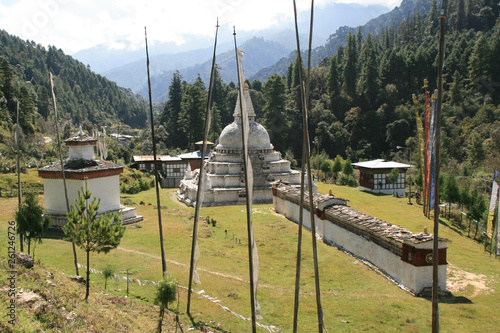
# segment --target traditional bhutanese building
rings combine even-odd
[[[389,161],[386,161],[381,159],[356,163],[351,164],[359,170],[359,186],[371,192],[390,194],[396,193],[401,196],[405,196],[406,180],[406,171],[413,166],[412,165]],[[395,183],[391,183],[388,178],[390,173],[393,169],[398,169],[399,175],[398,181]]]
[[[91,137],[85,136],[80,128],[79,134],[75,137],[65,140],[65,144],[69,147],[69,157],[64,164],[64,171],[66,180],[69,204],[73,205],[78,197],[78,192],[86,184],[93,197],[100,198],[99,214],[110,212],[118,212],[122,218],[123,224],[128,224],[141,221],[144,217],[136,215],[136,208],[121,206],[119,176],[123,171],[124,166],[101,160],[94,160],[94,150],[97,140]],[[44,194],[46,213],[52,220],[52,228],[59,229],[66,223],[67,209],[62,171],[60,162],[37,170],[44,183]]]

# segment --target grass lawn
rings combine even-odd
[[[322,305],[325,317],[325,326],[330,332],[381,331],[427,332],[431,330],[431,303],[429,299],[415,297],[402,290],[387,279],[357,260],[332,247],[318,242],[318,249]],[[440,227],[440,236],[450,239],[448,257],[451,295],[441,297],[440,310],[440,324],[442,332],[481,332],[498,330],[500,322],[495,312],[500,301],[499,293],[500,260],[483,253],[483,245],[446,226],[447,220]],[[245,207],[241,206],[201,208],[201,215],[216,220],[216,226],[200,224],[199,233],[200,260],[198,266],[201,284],[194,287],[220,300],[220,304],[245,317],[250,317],[249,283]],[[292,329],[297,238],[297,225],[274,213],[271,205],[255,205],[253,219],[260,260],[260,274],[258,294],[263,324],[277,326],[287,333]],[[161,279],[161,267],[155,189],[133,195],[122,195],[122,201],[131,201],[145,220],[137,224],[138,228],[129,226],[119,248],[107,254],[91,254],[91,267],[101,270],[108,264],[113,265],[120,276],[129,268],[133,278],[157,281]],[[194,210],[176,201],[174,189],[161,189],[162,216],[168,271],[184,286],[188,285],[191,236]],[[420,233],[426,225],[430,233],[433,222],[423,216],[421,206],[406,204],[408,199],[375,195],[352,188],[319,183],[319,191],[326,194],[331,189],[334,195],[348,199],[349,205],[363,212]],[[299,327],[299,332],[308,332],[317,330],[316,301],[311,246],[311,234],[305,230],[303,243]],[[215,328],[220,327],[231,332],[247,332],[251,330],[251,324],[225,311],[214,303],[195,295],[192,300],[193,321],[206,323]],[[36,257],[46,265],[56,267],[69,274],[74,274],[73,258],[70,244],[62,239],[60,233],[51,233],[36,249]],[[0,232],[6,235],[7,221],[12,219],[18,198],[0,198]],[[129,286],[129,296],[151,304],[156,289],[150,285],[140,286],[132,282]],[[186,308],[187,294],[181,290],[179,303],[171,306],[187,322]],[[101,275],[91,274],[91,293],[103,293],[104,281]],[[120,295],[126,294],[126,282],[108,281],[108,292]],[[78,251],[79,262],[85,265],[84,252]]]

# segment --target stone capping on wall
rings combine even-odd
[[[333,195],[315,194],[313,198],[316,216],[323,220],[327,220],[388,250],[400,257],[404,261],[417,266],[432,265],[427,256],[427,260],[421,258],[433,252],[432,251],[421,249],[419,245],[433,240],[433,235],[428,233],[414,233],[407,229],[387,222],[360,212],[346,205],[347,201],[346,199],[337,198]],[[273,195],[299,205],[300,199],[300,189],[292,187],[284,182],[278,181],[273,184]],[[439,257],[439,265],[446,264],[446,248],[441,248],[438,253]],[[305,192],[303,208],[309,211],[309,193]],[[440,237],[438,242],[445,243],[450,240]]]

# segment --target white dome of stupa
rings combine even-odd
[[[249,125],[248,146],[249,150],[273,149],[268,132],[264,127],[255,121],[255,114],[248,87],[249,86],[245,85],[244,92],[248,115]],[[238,94],[234,115],[234,121],[225,127],[221,133],[219,139],[219,143],[215,149],[218,150],[224,149],[229,150],[242,150],[242,131],[239,95]]]
[[[241,150],[242,146],[242,131],[241,120],[236,120],[224,128],[219,138],[219,143],[216,148],[216,150],[222,149],[237,150]],[[248,146],[250,150],[255,149],[273,149],[267,130],[261,125],[254,121],[250,121],[249,124]]]

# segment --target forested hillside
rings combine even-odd
[[[32,41],[25,41],[10,35],[6,31],[0,30],[0,119],[4,129],[15,122],[16,108],[16,98],[20,103],[20,124],[24,133],[29,134],[37,131],[39,118],[46,119],[53,114],[48,70],[49,66],[54,76],[54,88],[57,100],[59,116],[63,119],[70,120],[75,127],[86,119],[95,125],[104,125],[120,120],[133,127],[144,127],[147,120],[146,105],[144,100],[130,91],[119,87],[114,83],[95,73],[81,63],[66,55],[61,50],[51,45],[48,49]]]
[[[422,115],[424,98],[423,79],[429,79],[429,89],[432,93],[437,85],[438,17],[436,3],[432,2],[429,13],[409,15],[398,27],[385,29],[378,35],[367,34],[365,38],[362,31],[347,34],[347,45],[341,48],[330,58],[325,58],[312,71],[311,81],[310,122],[311,139],[316,150],[323,151],[332,158],[339,155],[354,161],[375,158],[390,158],[399,153],[395,146],[407,146],[417,150],[416,127],[416,111]],[[500,165],[500,61],[500,21],[498,17],[498,5],[492,1],[474,0],[462,0],[448,4],[446,25],[446,57],[443,114],[442,154],[444,164],[459,174],[469,174],[483,171],[491,174],[495,166]],[[249,84],[258,120],[266,126],[277,149],[291,156],[300,157],[301,143],[296,138],[302,124],[299,99],[298,63],[290,64],[286,75],[272,75],[265,83],[255,80]],[[169,90],[169,99],[158,121],[168,133],[164,144],[176,147],[187,147],[200,140],[202,131],[192,126],[203,119],[203,103],[197,101],[206,97],[206,88],[201,80],[192,85],[183,82],[179,73],[173,77]],[[213,114],[213,140],[220,129],[231,121],[236,93],[233,85],[225,85],[219,76],[216,81]],[[412,95],[416,93],[418,104],[413,106]]]

